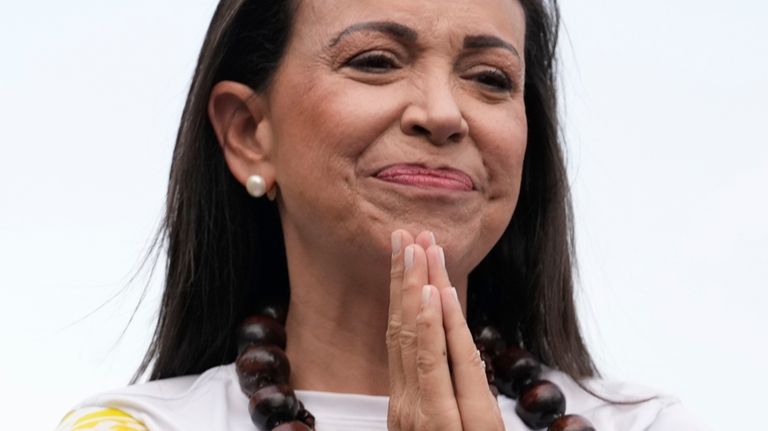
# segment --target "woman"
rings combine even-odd
[[[406,1],[316,0],[292,1],[222,0],[210,26],[182,119],[172,169],[164,232],[168,242],[166,286],[155,337],[139,374],[149,369],[151,382],[92,397],[64,419],[59,429],[239,430],[272,429],[512,430],[536,429],[567,430],[694,430],[675,400],[628,386],[600,381],[581,337],[573,302],[570,202],[558,136],[554,67],[557,23],[557,4],[534,0],[438,0]]]

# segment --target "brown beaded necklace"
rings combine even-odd
[[[285,314],[280,307],[270,305],[261,308],[258,314],[247,318],[238,329],[238,357],[236,361],[236,369],[241,389],[249,399],[249,414],[254,424],[260,429],[278,431],[309,431],[315,429],[315,418],[298,399],[289,384],[290,364],[284,351],[286,346]],[[531,354],[517,347],[507,347],[500,333],[492,326],[484,326],[473,337],[486,367],[486,374],[491,391],[496,395],[500,393],[517,400],[516,413],[529,428],[551,431],[596,431],[586,418],[576,415],[565,415],[566,403],[564,394],[554,383],[541,379],[542,365]]]

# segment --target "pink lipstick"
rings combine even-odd
[[[404,164],[399,164],[386,167],[377,174],[376,178],[388,182],[419,187],[430,188],[436,188],[461,191],[470,191],[474,189],[474,185],[472,179],[466,174],[458,170],[448,168],[432,169],[420,165]]]

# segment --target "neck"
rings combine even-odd
[[[292,298],[286,325],[288,341],[286,352],[291,364],[291,381],[294,388],[307,390],[384,395],[388,394],[388,374],[385,338],[387,311],[378,307],[374,307],[356,300],[327,301],[326,305],[316,306],[315,302]]]
[[[338,264],[340,256],[334,256],[330,250],[310,250],[307,246],[286,244],[291,292],[286,327],[288,342],[286,352],[291,364],[291,378],[294,388],[298,389],[383,395],[388,393],[388,375],[385,337],[388,309],[388,263],[385,258],[377,262],[368,262],[368,271],[359,271],[360,265],[351,265],[352,260],[346,260],[346,265]],[[358,273],[367,273],[366,279]]]
[[[326,250],[309,252],[305,247],[291,247],[288,243],[286,247],[291,287],[291,296],[286,323],[287,343],[286,353],[291,363],[291,383],[295,389],[378,395],[386,395],[389,391],[389,382],[385,336],[387,327],[389,300],[389,256],[366,256],[359,253],[354,256],[338,256]],[[458,288],[462,299],[466,290],[466,280]]]

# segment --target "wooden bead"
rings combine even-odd
[[[494,357],[500,354],[504,351],[506,344],[500,332],[491,326],[484,326],[477,331],[474,340],[476,347],[483,353],[487,353],[491,356]]]
[[[261,344],[274,345],[284,350],[286,346],[286,335],[284,327],[274,318],[266,316],[252,316],[244,320],[239,328],[237,336],[238,344],[238,352],[240,353],[250,345],[257,345]]]
[[[272,429],[272,431],[310,431],[315,428],[311,427],[300,421],[293,421],[282,423]]]
[[[559,418],[552,423],[546,431],[595,431],[594,426],[584,417],[577,415],[567,415]]]
[[[553,421],[564,414],[566,406],[565,396],[554,383],[544,380],[539,380],[525,387],[518,400],[516,410],[518,415],[528,427],[535,429],[545,428],[550,425]]]
[[[309,411],[305,409],[304,405],[300,402],[300,406],[299,411],[297,415],[297,419],[304,423],[309,427],[314,430],[315,426],[315,418]]]
[[[485,370],[487,382],[490,384],[495,384],[495,370],[493,364],[493,360],[487,352],[481,352],[481,358],[485,365]]]
[[[264,305],[259,307],[256,314],[273,318],[282,325],[285,325],[286,319],[286,312],[284,307],[277,305]]]
[[[258,390],[250,397],[249,406],[249,413],[254,424],[261,429],[266,429],[270,430],[281,424],[290,422],[295,420],[299,407],[299,403],[292,389],[287,384],[266,386]]]
[[[276,346],[262,345],[257,346],[250,346],[237,358],[236,365],[236,370],[241,388],[246,395],[250,396],[263,387],[268,385],[283,384],[287,384],[290,376],[290,365],[287,357],[283,351]]]
[[[516,347],[511,347],[507,349],[493,361],[495,376],[495,383],[498,387],[501,393],[516,400],[523,388],[534,381],[538,379],[542,371],[541,364],[529,353]]]

